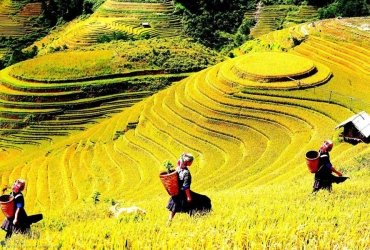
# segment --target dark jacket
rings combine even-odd
[[[330,157],[329,152],[323,152],[319,151],[320,157],[318,170],[315,174],[315,179],[318,180],[330,180],[332,177],[332,171],[331,169],[332,165],[330,161]]]

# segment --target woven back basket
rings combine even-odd
[[[15,213],[15,210],[14,197],[10,195],[4,195],[0,196],[0,206],[3,213],[7,218],[13,218]]]
[[[171,170],[171,172],[169,175],[166,171],[159,174],[159,177],[166,190],[170,196],[174,196],[178,194],[179,190],[178,179],[178,175],[177,171]]]
[[[318,170],[319,163],[320,159],[320,155],[318,151],[308,151],[306,154],[306,163],[308,168],[311,173],[316,173]]]

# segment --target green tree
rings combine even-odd
[[[236,33],[244,18],[244,15],[247,10],[254,10],[258,0],[251,1],[227,0],[197,0],[193,1],[183,0],[177,0],[177,4],[181,4],[182,7],[177,8],[178,11],[182,10],[185,33],[195,39],[199,42],[209,47],[220,49],[234,39],[231,37]],[[225,34],[231,34],[227,38]]]
[[[340,16],[345,17],[366,16],[370,14],[370,0],[355,0],[351,1],[345,0],[334,0],[336,1],[326,2],[329,3],[318,10],[319,17],[322,19],[328,18],[332,18]]]

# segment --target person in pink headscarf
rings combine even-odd
[[[12,191],[10,195],[14,197],[15,205],[15,213],[13,218],[5,218],[5,219],[1,227],[3,230],[7,232],[5,238],[9,238],[12,236],[13,232],[16,233],[25,234],[29,232],[30,230],[30,223],[28,222],[28,218],[26,212],[24,208],[25,204],[24,199],[22,192],[24,190],[25,186],[25,181],[22,179],[18,179],[13,183],[12,187]]]
[[[192,165],[194,158],[192,154],[188,153],[183,153],[178,161],[176,170],[178,174],[179,178],[179,187],[180,189],[178,194],[170,198],[168,202],[167,208],[170,212],[168,222],[171,223],[173,218],[176,213],[189,213],[189,215],[193,215],[197,211],[211,211],[211,200],[207,196],[196,193],[190,190],[192,179],[191,174],[188,168]]]
[[[321,189],[324,189],[329,191],[330,193],[332,190],[332,183],[339,183],[344,181],[349,177],[342,177],[342,173],[334,168],[332,164],[331,164],[329,152],[332,150],[333,146],[333,142],[330,140],[325,140],[321,146],[319,152],[319,166],[318,170],[315,174],[314,182],[313,187],[313,191],[311,192],[315,193]],[[337,175],[340,177],[337,177],[332,174],[333,172]]]

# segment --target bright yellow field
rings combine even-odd
[[[147,214],[143,216],[124,216],[118,219],[108,216],[106,210],[108,203],[99,204],[95,206],[91,201],[65,211],[52,212],[40,223],[33,226],[36,235],[31,240],[23,237],[15,237],[6,245],[10,247],[24,247],[74,249],[176,249],[180,247],[190,249],[368,249],[369,245],[369,234],[368,215],[370,211],[368,195],[369,188],[363,186],[364,182],[369,176],[369,171],[362,170],[361,176],[353,177],[349,183],[336,186],[333,194],[322,192],[312,197],[310,193],[311,175],[296,180],[291,184],[264,185],[260,187],[236,189],[214,192],[204,192],[212,198],[214,209],[208,216],[190,218],[185,214],[176,215],[175,219],[171,226],[166,225],[167,214],[165,207],[168,198],[164,193],[135,203],[125,202],[129,205],[135,204],[147,210]]]
[[[354,37],[342,20],[330,20],[320,26],[330,37],[314,35],[287,52],[317,63],[317,74],[333,74],[313,89],[297,86],[293,80],[277,82],[286,88],[271,88],[252,81],[257,87],[245,85],[236,65],[246,57],[242,56],[222,62],[196,73],[149,97],[143,101],[92,126],[87,130],[64,139],[33,147],[25,147],[21,157],[7,158],[0,163],[1,187],[9,185],[17,178],[24,178],[27,182],[25,193],[27,214],[43,213],[44,220],[32,226],[33,232],[31,238],[16,236],[6,243],[8,248],[26,249],[221,249],[370,249],[369,223],[370,219],[369,179],[370,175],[370,146],[364,143],[353,145],[342,141],[339,135],[341,130],[333,130],[337,124],[362,110],[370,113],[369,94],[370,71],[367,65],[370,53],[370,39],[365,31],[358,31],[363,40],[363,47],[352,41],[335,40],[336,29],[343,28],[340,36]],[[192,190],[210,196],[214,210],[207,215],[190,218],[187,214],[177,214],[171,225],[167,225],[168,212],[166,206],[169,197],[159,179],[158,174],[165,169],[161,164],[167,159],[174,163],[182,152],[192,152],[195,156],[194,164],[190,168],[193,179]],[[350,179],[340,185],[334,184],[332,194],[323,190],[312,196],[313,175],[308,171],[305,161],[305,153],[310,150],[318,150],[323,140],[332,139],[335,145],[331,155],[332,164]],[[109,207],[118,200],[125,206],[138,206],[147,211],[146,215],[128,215],[116,218],[109,215]],[[98,200],[93,198],[98,191],[101,195]]]
[[[240,60],[236,63],[236,67],[246,73],[249,74],[262,77],[281,77],[288,76],[293,77],[312,70],[314,66],[312,61],[306,59],[292,54],[272,52],[268,53],[263,53],[249,54],[244,60]]]
[[[345,162],[346,173],[352,176],[346,184],[334,185],[334,193],[319,192],[316,196],[310,195],[312,176],[305,169],[301,169],[303,177],[293,178],[279,184],[272,184],[220,191],[202,191],[211,197],[214,208],[208,216],[191,218],[183,214],[178,214],[170,227],[166,225],[167,213],[165,207],[168,197],[164,190],[156,195],[150,195],[138,201],[124,201],[127,206],[136,205],[146,210],[147,214],[143,216],[123,216],[118,219],[109,216],[107,209],[109,205],[102,200],[110,198],[103,195],[101,203],[95,206],[90,198],[86,197],[86,202],[75,206],[71,205],[67,210],[55,209],[47,213],[44,221],[33,226],[34,232],[33,238],[15,237],[6,244],[10,247],[24,247],[74,249],[122,249],[126,248],[137,249],[174,249],[180,246],[192,249],[353,249],[365,249],[369,248],[368,215],[370,211],[368,193],[370,188],[364,184],[369,177],[370,172],[363,164],[369,161],[360,163],[352,160]],[[196,187],[197,180],[195,177],[194,190],[198,191]]]

